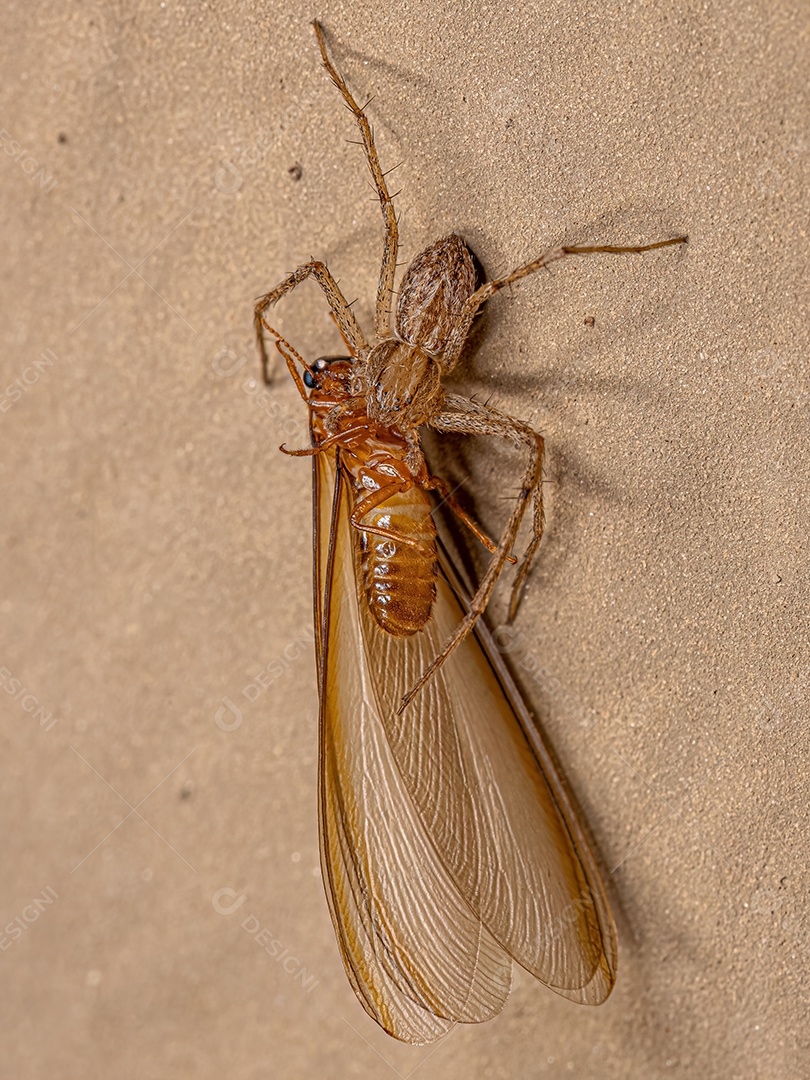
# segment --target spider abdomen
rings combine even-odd
[[[414,487],[394,495],[364,516],[363,525],[386,530],[404,539],[400,540],[363,531],[360,535],[359,554],[362,585],[368,606],[378,626],[391,635],[401,637],[410,636],[422,630],[430,617],[436,593],[435,581],[437,570],[436,531],[431,514],[429,498],[423,490]],[[417,541],[418,547],[411,544],[407,540]]]

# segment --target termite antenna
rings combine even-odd
[[[296,360],[310,377],[314,378],[315,374],[313,370],[293,346],[277,331],[272,327],[261,316],[261,323],[265,329],[273,338],[277,349],[284,359],[297,388],[303,399],[308,402],[309,394],[296,365]],[[265,384],[269,386],[269,374],[266,357],[266,352],[263,356],[264,379]]]
[[[279,352],[289,364],[296,361],[308,372],[312,375],[312,370],[298,351],[277,331],[262,320],[266,330],[270,333],[274,340],[276,347]]]

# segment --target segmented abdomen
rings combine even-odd
[[[422,630],[431,614],[436,592],[435,581],[437,571],[436,530],[431,516],[429,497],[422,489],[412,488],[394,496],[364,516],[362,524],[388,530],[397,535],[418,541],[419,547],[365,532],[360,533],[360,562],[364,592],[371,612],[377,623],[384,631],[395,636],[409,636]]]

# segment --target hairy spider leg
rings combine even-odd
[[[389,194],[374,142],[373,132],[363,107],[359,106],[347,86],[345,81],[330,60],[326,47],[323,30],[316,20],[313,24],[325,69],[343,97],[348,107],[355,117],[360,130],[367,161],[381,206],[385,228],[384,249],[376,303],[375,328],[378,338],[383,340],[391,337],[391,310],[398,250],[398,228],[393,199]]]
[[[440,432],[499,436],[526,447],[529,452],[529,460],[521,482],[521,489],[493,559],[470,602],[469,609],[438,655],[403,699],[398,712],[402,712],[435,672],[470,632],[485,609],[513,545],[530,497],[534,499],[533,537],[518,573],[513,589],[510,610],[516,605],[516,600],[542,536],[543,510],[541,478],[544,448],[544,439],[527,425],[503,414],[492,408],[448,393],[445,408],[428,426]]]
[[[679,236],[651,244],[636,246],[617,246],[609,245],[587,246],[562,246],[548,250],[504,277],[483,284],[466,300],[441,356],[442,370],[446,373],[452,370],[460,356],[474,318],[480,306],[496,292],[508,285],[556,261],[572,255],[640,253],[687,242],[687,236]]]
[[[327,267],[320,261],[312,260],[297,269],[272,290],[257,300],[254,313],[254,323],[262,361],[264,380],[269,384],[269,359],[266,342],[263,331],[267,324],[264,318],[264,313],[281,298],[310,276],[314,277],[317,283],[324,293],[341,332],[355,353],[368,347],[361,329],[349,305]]]

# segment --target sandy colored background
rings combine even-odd
[[[3,1076],[23,1078],[360,1077],[797,1078],[806,1074],[808,995],[807,433],[808,21],[806,4],[407,3],[393,6],[140,2],[133,4],[5,4],[0,183],[3,187],[2,606],[3,861],[0,951]],[[305,438],[303,409],[288,379],[260,395],[251,329],[252,300],[311,255],[327,259],[369,328],[380,250],[380,224],[350,119],[321,69],[308,19],[322,18],[338,65],[371,111],[385,167],[397,164],[404,261],[450,229],[463,234],[492,276],[559,242],[637,242],[689,231],[689,249],[558,266],[491,303],[453,388],[487,397],[548,435],[549,531],[518,621],[512,664],[577,793],[604,861],[622,943],[618,984],[608,1004],[591,1011],[562,1001],[524,974],[501,1017],[424,1049],[396,1045],[367,1020],[344,977],[319,880],[315,810],[316,696],[311,638],[309,466],[275,450]],[[435,453],[434,465],[465,484],[472,509],[492,532],[503,518],[518,466],[509,448],[477,442]],[[305,286],[277,311],[274,324],[310,357],[339,347],[316,288]]]

